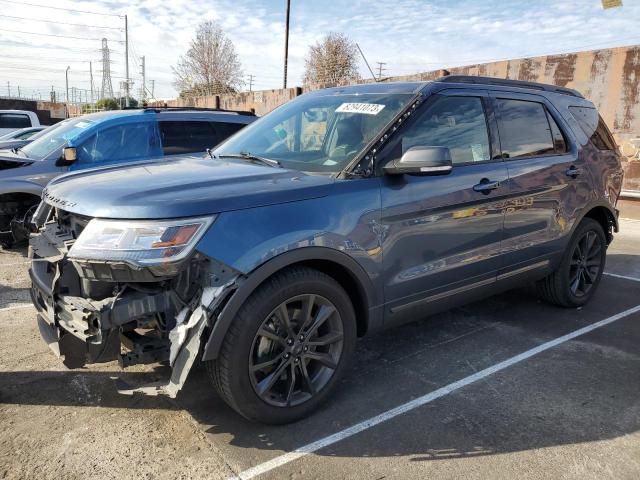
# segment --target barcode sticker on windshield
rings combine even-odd
[[[376,115],[386,107],[382,104],[356,103],[342,103],[336,110],[336,112],[349,113],[358,113],[372,115]]]

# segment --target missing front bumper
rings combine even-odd
[[[77,368],[89,364],[118,360],[122,367],[138,364],[166,362],[172,366],[170,379],[151,385],[132,387],[120,382],[119,391],[123,393],[163,394],[175,397],[184,384],[200,350],[202,336],[213,324],[223,304],[236,287],[238,273],[205,257],[193,257],[175,277],[149,280],[150,271],[122,271],[119,266],[101,264],[97,269],[90,264],[77,264],[66,259],[69,237],[54,226],[50,226],[31,241],[30,255],[33,259],[30,273],[32,280],[31,296],[38,312],[38,324],[42,337],[55,354],[63,358],[64,364],[70,368]]]

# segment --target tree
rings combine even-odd
[[[234,92],[243,85],[243,75],[240,62],[232,42],[227,38],[219,25],[212,21],[205,21],[198,26],[195,38],[191,40],[190,46],[186,54],[180,57],[176,66],[172,68],[175,79],[174,84],[178,90],[188,96],[199,95],[212,95],[220,93]]]
[[[125,108],[126,102],[126,97],[118,97],[115,99],[120,109]],[[138,101],[134,98],[130,96],[129,98],[129,102],[130,108],[137,108],[138,106]]]
[[[341,33],[330,32],[320,41],[310,47],[305,63],[304,84],[323,83],[329,83],[334,84],[348,82],[360,79],[357,63],[357,55],[358,53],[356,44],[345,35]]]
[[[105,98],[98,100],[95,104],[95,108],[97,109],[112,110],[117,110],[119,109],[119,105],[116,99],[112,98]]]

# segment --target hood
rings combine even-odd
[[[43,195],[48,203],[74,213],[92,217],[134,219],[149,219],[172,218],[205,215],[235,210],[296,201],[325,196],[335,181],[332,177],[310,175],[297,171],[253,164],[248,162],[216,160],[208,158],[198,160],[192,157],[160,162],[103,168],[92,172],[80,171],[59,177],[48,184]]]
[[[10,169],[20,167],[34,162],[28,158],[15,153],[10,150],[0,150],[0,170]]]

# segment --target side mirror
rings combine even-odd
[[[452,162],[449,148],[438,146],[415,146],[410,148],[404,153],[400,159],[389,163],[384,168],[385,173],[389,175],[444,175],[449,173],[452,169]]]
[[[60,159],[56,162],[56,166],[68,166],[74,163],[77,159],[77,149],[74,147],[65,147],[62,154]]]

